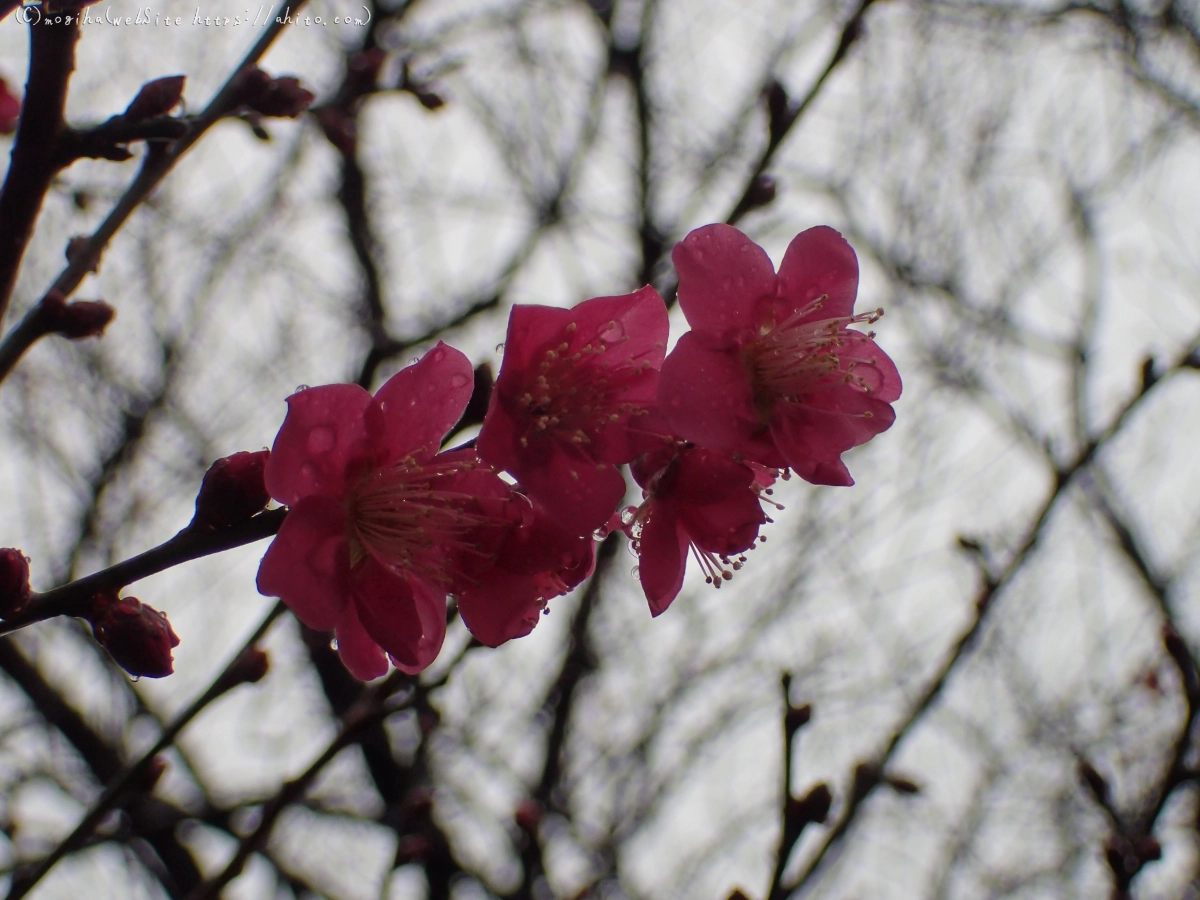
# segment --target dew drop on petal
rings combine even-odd
[[[295,389],[294,393],[299,393],[309,389],[309,386],[306,384],[299,384]]]
[[[505,343],[501,342],[496,345],[494,349],[496,353],[502,353],[505,347]]]
[[[631,576],[634,578],[640,578],[640,566],[635,565],[631,570]]]
[[[624,334],[624,329],[621,324],[612,319],[599,333],[599,339],[607,343],[612,343],[619,340]]]
[[[312,429],[307,436],[307,449],[313,453],[326,453],[333,449],[336,443],[336,437],[333,429],[327,426],[319,426]]]
[[[460,388],[464,386],[468,383],[468,378],[462,374],[456,374],[451,377],[450,381],[451,387]]]
[[[627,507],[620,512],[620,519],[623,525],[631,525],[636,516],[636,510],[632,507]]]

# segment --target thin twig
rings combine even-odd
[[[145,773],[152,760],[175,741],[180,732],[208,705],[241,682],[235,679],[241,665],[243,653],[263,638],[272,624],[286,609],[280,601],[271,610],[260,625],[212,684],[166,728],[156,743],[107,787],[101,797],[71,834],[37,865],[36,869],[26,877],[18,873],[5,900],[17,900],[26,895],[55,864],[70,853],[80,848],[90,837],[95,828],[110,810],[114,808],[131,784]]]
[[[872,761],[865,764],[877,772],[884,772],[899,746],[939,699],[952,674],[978,642],[998,594],[1020,571],[1039,542],[1052,513],[1076,476],[1090,465],[1098,452],[1116,435],[1155,387],[1178,373],[1195,367],[1194,360],[1200,340],[1199,335],[1190,343],[1188,352],[1159,379],[1142,383],[1140,387],[1122,406],[1102,431],[1086,443],[1070,462],[1055,472],[1055,483],[1033,520],[1025,538],[996,577],[986,577],[975,599],[976,616],[952,647],[937,674],[920,694],[904,718]],[[792,889],[810,887],[812,880],[832,850],[847,834],[863,804],[880,782],[876,781],[862,789],[851,793],[835,825],[826,834],[793,883]]]
[[[248,858],[265,844],[279,816],[288,805],[300,799],[323,768],[345,748],[356,741],[360,732],[404,706],[387,702],[395,690],[412,681],[412,676],[394,670],[391,675],[369,690],[348,712],[336,737],[303,774],[286,784],[262,809],[261,819],[254,831],[242,838],[232,859],[218,875],[202,884],[188,896],[188,900],[211,900],[219,895],[220,891],[241,872]]]
[[[157,187],[178,161],[214,123],[234,109],[243,71],[256,64],[284,28],[283,13],[288,8],[295,12],[306,0],[284,0],[268,27],[203,111],[189,122],[188,132],[172,142],[156,145],[146,152],[140,171],[110,213],[93,234],[77,246],[67,267],[61,272],[45,295],[5,337],[0,346],[0,380],[3,380],[33,343],[47,332],[38,329],[39,311],[50,294],[68,298],[98,262],[109,242],[136,209]]]
[[[78,16],[68,16],[69,24],[30,26],[30,50],[29,73],[15,142],[11,152],[11,162],[0,195],[0,324],[4,319],[24,254],[47,192],[60,166],[54,157],[65,126],[63,116],[70,78],[75,66],[75,47],[80,31]]]
[[[11,617],[0,623],[0,635],[7,634],[33,623],[62,615],[79,615],[97,593],[118,589],[131,583],[185,562],[255,542],[277,533],[287,514],[286,507],[263,512],[240,524],[217,531],[196,529],[189,526],[164,543],[139,555],[93,574],[31,597],[27,604]]]

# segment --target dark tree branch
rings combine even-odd
[[[30,27],[30,54],[29,73],[15,142],[11,152],[11,162],[0,195],[0,324],[4,319],[24,254],[51,182],[61,167],[58,161],[59,143],[65,127],[63,117],[69,81],[75,65],[75,46],[81,30],[77,16],[69,16],[70,24],[46,24]]]
[[[825,822],[833,797],[824,783],[814,786],[804,798],[796,799],[793,795],[792,758],[797,733],[810,721],[812,713],[811,706],[792,707],[790,699],[791,675],[786,673],[782,678],[783,714],[783,781],[780,837],[775,856],[775,863],[767,900],[783,900],[787,893],[783,883],[784,870],[795,846],[807,825]]]
[[[538,808],[566,812],[558,791],[562,780],[566,740],[580,686],[584,678],[596,668],[596,662],[589,631],[592,615],[598,603],[603,580],[617,551],[620,538],[613,533],[598,547],[596,570],[583,593],[573,618],[567,647],[555,681],[543,702],[543,712],[550,723],[541,773],[531,795]],[[544,872],[541,847],[536,834],[530,834],[521,854],[523,869],[522,883],[512,896],[518,900],[535,900],[535,884]]]
[[[262,512],[241,524],[220,531],[186,528],[159,546],[101,571],[40,594],[33,594],[25,606],[12,616],[0,623],[0,635],[7,634],[33,623],[62,615],[81,615],[97,593],[119,589],[131,583],[185,562],[255,542],[277,533],[287,514],[286,507]]]
[[[314,762],[297,778],[286,783],[278,793],[263,807],[259,824],[251,833],[242,838],[232,859],[218,875],[200,885],[188,896],[188,900],[211,900],[219,895],[222,889],[240,873],[249,857],[264,846],[279,816],[287,806],[301,799],[313,781],[325,766],[345,748],[356,742],[358,735],[366,728],[406,705],[411,698],[399,703],[391,701],[397,691],[411,685],[412,677],[395,670],[391,675],[364,693],[347,712],[338,734]]]
[[[1188,352],[1158,380],[1146,382],[1125,402],[1103,430],[1087,442],[1070,462],[1054,471],[1055,481],[1050,493],[1034,517],[1024,539],[995,579],[987,576],[975,599],[977,615],[951,648],[935,676],[921,693],[874,759],[859,766],[860,771],[884,772],[900,745],[913,729],[936,704],[953,674],[978,643],[998,595],[1022,569],[1038,544],[1051,515],[1077,476],[1091,465],[1096,455],[1121,429],[1157,385],[1186,370],[1193,368],[1193,358],[1200,343],[1200,335],[1190,343]],[[852,791],[838,818],[802,869],[791,889],[809,884],[813,880],[834,847],[840,843],[856,820],[864,802],[882,781],[877,778]]]
[[[237,110],[243,72],[255,65],[285,27],[282,21],[283,9],[290,7],[293,14],[306,0],[285,0],[259,39],[203,111],[188,122],[188,131],[173,141],[151,144],[136,177],[103,222],[91,236],[80,242],[67,267],[59,275],[44,296],[0,342],[0,380],[4,379],[31,345],[47,332],[38,328],[38,320],[43,318],[47,299],[56,296],[61,300],[70,296],[88,273],[94,269],[107,245],[132,214],[158,186],[178,161],[214,123]],[[32,28],[36,34],[58,32],[58,26]],[[22,115],[32,106],[27,93]],[[5,267],[0,261],[0,279],[4,279]],[[0,222],[7,221],[7,216],[0,208]],[[8,293],[0,294],[6,305]],[[58,131],[62,129],[60,108]],[[15,281],[15,269],[10,277]],[[10,167],[9,178],[14,174]]]
[[[270,627],[285,609],[282,603],[276,603],[260,625],[212,684],[166,727],[157,741],[135,762],[109,783],[100,798],[72,833],[30,871],[16,873],[6,900],[18,900],[25,895],[64,857],[86,845],[95,829],[110,811],[115,808],[135,785],[145,778],[155,758],[175,741],[181,731],[207,706],[233,688],[250,680],[245,662],[246,655],[265,635]]]

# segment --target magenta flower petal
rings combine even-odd
[[[542,605],[539,601],[534,576],[496,569],[488,574],[487,583],[479,588],[466,592],[459,597],[459,609],[464,622],[473,635],[486,646],[496,647],[509,640],[525,636],[531,632],[540,618]]]
[[[553,520],[572,535],[589,535],[606,523],[626,493],[626,482],[614,465],[593,462],[574,448],[558,446],[546,456],[541,465],[521,465],[515,475],[530,497],[535,498]]]
[[[798,321],[805,322],[852,316],[859,280],[859,269],[855,252],[839,232],[827,226],[818,226],[800,233],[791,241],[779,270],[778,295],[774,319],[780,323],[823,296],[827,298],[819,307]]]
[[[772,435],[789,466],[801,477],[813,484],[849,486],[854,483],[840,457],[841,453],[867,442],[877,434],[889,428],[894,421],[895,413],[890,405],[868,394],[852,390],[830,390],[809,396],[803,404],[778,404],[771,426]]]
[[[482,460],[515,476],[527,493],[574,535],[589,534],[607,522],[624,493],[623,479],[612,465],[628,462],[641,450],[638,422],[649,414],[656,395],[657,371],[663,360],[669,322],[663,300],[648,286],[630,295],[589,299],[570,310],[528,306],[515,306],[509,320],[504,359],[476,447]]]
[[[388,669],[388,659],[384,652],[368,634],[359,620],[355,603],[347,603],[342,619],[335,629],[338,653],[346,667],[354,677],[362,681],[370,681],[385,674]]]
[[[730,557],[750,549],[757,539],[760,526],[767,521],[756,495],[749,490],[744,489],[739,493],[722,500],[706,504],[681,504],[679,510],[679,522],[697,548],[722,556]]]
[[[773,264],[765,251],[736,229],[725,224],[714,224],[695,229],[673,248],[672,257],[679,279],[679,303],[691,327],[706,344],[715,348],[727,347],[755,334],[759,324],[769,311],[769,305],[776,292],[776,277]]]
[[[739,357],[732,353],[709,349],[690,331],[683,335],[663,364],[659,382],[659,408],[673,430],[682,438],[700,445],[729,453],[743,453],[749,458],[770,465],[783,465],[773,445],[768,431],[755,408],[755,401],[748,370]]]
[[[576,328],[572,335],[572,351],[591,341],[588,336],[594,336],[606,350],[594,359],[597,366],[604,369],[617,369],[632,363],[649,362],[648,370],[656,370],[662,362],[669,333],[669,320],[665,304],[652,286],[647,286],[627,295],[599,297],[579,303],[571,312]],[[626,401],[653,401],[653,390],[639,394],[626,388],[621,397]]]
[[[334,628],[340,621],[347,603],[350,560],[345,530],[346,514],[340,503],[332,498],[313,496],[299,501],[287,515],[280,530],[261,561],[257,577],[258,590],[264,595],[280,597],[304,624],[316,630],[324,631]]]
[[[664,507],[655,506],[643,523],[638,541],[639,565],[639,577],[653,617],[661,615],[671,604],[681,589],[686,569],[687,555],[690,542],[688,535],[679,525],[676,516]]]
[[[375,402],[382,414],[383,432],[371,435],[376,445],[384,449],[376,460],[377,465],[385,465],[406,455],[421,452],[431,456],[438,451],[443,438],[460,419],[473,391],[473,369],[467,357],[455,348],[440,342],[416,363],[400,370],[375,393]]]
[[[859,335],[846,355],[853,356],[856,362],[853,372],[856,377],[860,378],[876,399],[890,404],[898,400],[902,392],[902,382],[901,377],[893,361],[875,342],[864,335]],[[858,332],[847,331],[847,334],[854,335]]]
[[[345,492],[347,467],[352,459],[365,453],[368,448],[364,412],[371,403],[371,395],[357,385],[340,384],[308,388],[288,397],[288,413],[275,441],[265,468],[265,483],[272,497],[280,503],[291,506],[301,499],[312,495],[339,496]]]
[[[358,617],[369,636],[385,650],[399,669],[414,674],[426,668],[438,655],[446,632],[446,610],[445,593],[432,588],[416,577],[402,577],[386,568],[370,556],[355,569],[352,578],[352,589]]]
[[[496,556],[495,564],[478,583],[458,595],[459,608],[466,626],[482,643],[493,647],[527,634],[533,629],[548,601],[572,590],[592,573],[595,565],[595,542],[590,536],[576,537],[565,532],[542,509],[525,505],[522,525],[510,531]]]

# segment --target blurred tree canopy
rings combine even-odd
[[[552,607],[532,635],[491,651],[454,624],[440,660],[420,677],[360,685],[341,667],[326,635],[309,632],[253,587],[263,543],[187,563],[135,584],[136,596],[167,612],[181,639],[172,678],[131,683],[74,620],[60,617],[0,638],[0,864],[12,896],[63,897],[585,898],[589,900],[982,897],[1200,897],[1200,680],[1200,8],[1191,0],[400,0],[357,7],[319,0],[278,13],[218,0],[138,8],[110,0],[86,7],[65,109],[72,126],[97,126],[126,109],[145,81],[183,73],[183,110],[199,115],[265,34],[263,70],[297,77],[317,100],[295,120],[243,113],[213,122],[138,199],[91,275],[81,263],[67,295],[108,302],[117,315],[101,339],[38,339],[0,386],[0,545],[23,548],[42,591],[159,545],[188,522],[202,473],[216,457],[270,445],[295,386],[354,380],[372,389],[439,338],[494,366],[513,303],[571,304],[652,284],[673,300],[672,245],[701,223],[733,221],[778,259],[794,233],[820,223],[839,228],[859,253],[861,307],[887,309],[876,331],[906,380],[893,429],[850,456],[854,488],[784,484],[765,548],[719,593],[693,576],[668,614],[651,621],[622,538],[606,542],[595,577]],[[170,157],[161,137],[127,143],[133,160],[81,159],[54,174],[14,288],[5,336],[61,276],[69,237],[93,235],[138,179]],[[0,76],[22,97],[35,25],[9,1],[0,29]],[[271,669],[252,685],[237,666],[245,646],[267,650]],[[62,845],[99,803],[98,821]]]

